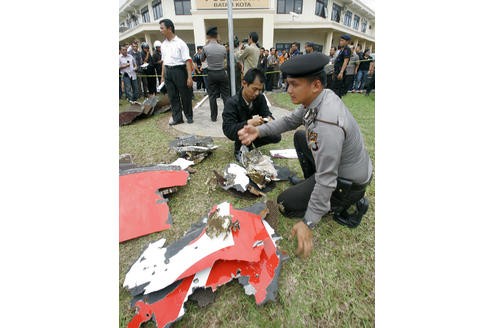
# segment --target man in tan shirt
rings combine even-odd
[[[237,61],[243,63],[243,74],[245,74],[248,70],[253,68],[257,68],[258,62],[260,55],[260,50],[256,44],[258,41],[258,34],[255,32],[250,32],[248,39],[248,45],[246,46],[240,43],[239,47],[235,54]]]

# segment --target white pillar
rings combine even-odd
[[[364,40],[362,50],[363,52],[363,54],[366,48],[366,40]]]
[[[206,30],[203,18],[196,17],[193,21],[194,37],[195,47],[200,46],[204,46],[206,42]]]
[[[263,16],[263,32],[262,39],[260,43],[260,45],[264,47],[265,49],[269,49],[274,46],[274,15],[265,15],[267,16]]]
[[[328,55],[331,47],[332,46],[333,38],[333,31],[326,33],[326,38],[323,50],[323,53],[326,55]]]

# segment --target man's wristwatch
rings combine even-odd
[[[304,224],[309,228],[312,230],[315,228],[315,223],[314,223],[310,221],[305,220],[307,219],[303,219]]]

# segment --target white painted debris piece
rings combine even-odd
[[[295,159],[297,159],[297,153],[295,149],[283,149],[279,150],[270,150],[270,155],[275,158]]]

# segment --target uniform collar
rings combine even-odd
[[[312,102],[306,109],[306,111],[313,110],[317,113],[318,111],[319,106],[321,103],[323,99],[325,92],[326,94],[326,89],[323,89],[320,93]]]

